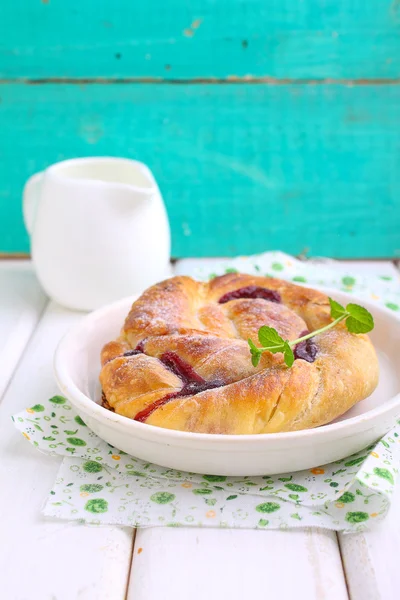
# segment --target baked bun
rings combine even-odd
[[[319,291],[295,285],[282,280],[235,273],[231,273],[204,283],[185,276],[174,277],[151,287],[133,304],[118,340],[108,343],[101,352],[102,368],[100,376],[104,405],[119,414],[147,424],[181,431],[220,434],[254,434],[290,431],[315,427],[328,423],[371,394],[377,385],[379,372],[376,354],[368,336],[349,333],[343,323],[295,347],[295,363],[289,369],[284,363],[282,354],[263,353],[258,367],[253,367],[247,339],[251,338],[258,345],[258,330],[263,325],[273,326],[284,339],[294,340],[331,322],[328,297]]]

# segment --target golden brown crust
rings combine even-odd
[[[368,336],[350,334],[343,324],[316,337],[317,355],[313,363],[298,358],[291,369],[286,368],[281,354],[264,353],[257,368],[252,367],[247,340],[250,336],[256,343],[258,330],[263,325],[273,326],[284,339],[295,340],[306,330],[312,331],[330,322],[329,300],[323,293],[276,279],[231,273],[204,283],[195,281],[189,277],[175,277],[149,288],[133,305],[118,340],[109,343],[102,350],[102,367],[100,379],[107,404],[119,414],[157,426],[185,431],[230,434],[250,434],[286,431],[315,427],[329,422],[372,393],[378,382],[378,360]],[[219,303],[223,295],[250,286],[271,290],[279,295],[281,302],[260,298],[238,298]],[[173,360],[181,361],[192,374],[188,377],[170,364],[171,355]],[[190,382],[194,376],[198,387],[195,394]]]
[[[108,362],[130,350],[130,344],[122,339],[121,340],[109,342],[103,348],[101,352],[101,361],[102,367]]]

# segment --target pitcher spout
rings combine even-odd
[[[158,187],[153,175],[148,167],[142,163],[135,161],[129,161],[130,165],[129,182],[126,182],[127,187],[131,190],[131,199],[136,202],[145,201],[156,195],[158,191]]]

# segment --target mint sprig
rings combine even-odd
[[[344,307],[330,297],[329,300],[331,311],[332,322],[321,328],[292,341],[284,340],[274,328],[267,326],[261,326],[258,332],[258,337],[261,347],[257,347],[251,339],[247,339],[250,349],[252,363],[255,368],[259,363],[263,352],[268,351],[274,354],[282,352],[284,356],[284,362],[289,368],[293,365],[295,358],[292,348],[298,344],[332,328],[342,321],[344,321],[349,332],[357,334],[363,333],[367,333],[373,329],[374,325],[374,321],[372,315],[364,307],[351,303]]]

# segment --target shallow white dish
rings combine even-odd
[[[100,350],[105,343],[116,338],[135,298],[127,298],[98,310],[83,318],[61,341],[56,351],[54,363],[56,379],[61,392],[70,400],[77,412],[97,435],[119,449],[144,460],[167,467],[185,471],[221,475],[255,475],[274,474],[311,468],[343,458],[362,449],[385,434],[400,416],[400,359],[399,355],[400,321],[390,311],[363,300],[359,302],[374,314],[375,326],[371,336],[379,357],[381,371],[379,387],[370,397],[354,406],[351,410],[331,424],[314,429],[283,433],[254,435],[223,435],[188,433],[160,428],[140,423],[106,410],[100,404],[101,392],[98,380],[100,369]],[[356,301],[355,296],[333,290],[322,290],[342,304]]]

